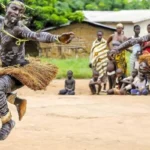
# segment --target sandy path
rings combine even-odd
[[[77,80],[77,91],[76,89],[78,95],[74,96],[60,96],[56,95],[59,89],[62,89],[58,87],[63,87],[63,80],[54,80],[51,84],[46,91],[42,91],[34,92],[30,90],[25,87],[18,91],[18,95],[27,99],[28,99],[28,109],[26,115],[21,122],[18,121],[17,114],[13,105],[9,105],[13,115],[16,122],[15,128],[7,140],[0,143],[0,150],[150,150],[150,96],[141,96],[137,97],[127,96],[93,96],[89,94],[89,90],[85,87],[88,85],[88,80]]]

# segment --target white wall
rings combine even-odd
[[[141,30],[140,36],[142,36],[147,34],[147,25],[150,24],[150,18],[149,20],[136,23],[123,23],[124,27],[124,32],[126,37],[130,37],[134,35],[134,33],[133,29],[134,25],[138,24],[139,26],[140,24]],[[116,27],[117,23],[110,23],[106,22],[108,23],[102,23],[101,21],[101,23],[109,26]]]
[[[148,21],[144,21],[136,23],[137,24],[141,26],[141,32],[140,36],[146,35],[147,33],[147,25],[150,24],[150,20],[146,20]]]
[[[132,24],[124,24],[124,33],[127,38],[128,38],[134,35],[133,28],[134,25]]]
[[[123,23],[124,27],[124,33],[127,38],[133,36],[134,35],[133,28],[134,25],[131,23]],[[116,27],[116,25],[121,22],[116,23],[112,23],[106,22],[104,23],[100,22],[103,24],[114,27],[115,29]]]

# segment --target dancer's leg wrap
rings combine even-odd
[[[9,76],[4,76],[0,78],[0,115],[2,123],[2,128],[0,130],[0,140],[3,140],[7,138],[15,124],[13,120],[11,118],[11,114],[8,108],[6,94],[11,92],[12,87],[16,84],[15,83],[13,79]]]
[[[6,118],[4,117],[8,115],[7,114],[9,111],[8,107],[7,102],[6,94],[11,92],[12,87],[15,85],[14,79],[13,81],[10,76],[2,76],[4,77],[0,77],[0,114],[1,118]]]
[[[6,115],[1,117],[2,124],[4,124],[10,121],[12,117],[10,110],[9,113],[8,111]]]

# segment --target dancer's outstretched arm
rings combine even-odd
[[[34,32],[29,29],[26,27],[18,27],[18,26],[14,29],[15,31],[15,33],[17,37],[25,39],[34,40],[41,42],[48,43],[57,42],[61,42],[67,44],[71,42],[71,41],[74,37],[74,33],[72,32],[64,33],[61,35],[56,35],[46,32]]]
[[[115,49],[119,50],[117,51],[120,52],[125,49],[138,43],[140,44],[147,41],[150,41],[150,34],[146,35],[141,37],[128,40],[127,41],[123,43]]]

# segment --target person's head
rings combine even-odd
[[[116,25],[116,29],[117,33],[121,34],[122,33],[124,28],[123,24],[119,23]]]
[[[73,77],[73,73],[70,69],[69,71],[68,69],[67,74],[68,79],[71,79]]]
[[[147,27],[147,32],[150,33],[150,24],[148,24]]]
[[[135,25],[134,27],[134,31],[136,35],[139,35],[140,33],[140,26],[139,25]]]
[[[97,38],[100,42],[103,36],[103,32],[102,31],[98,31],[97,34]]]
[[[11,1],[7,6],[6,9],[6,13],[5,18],[10,22],[13,24],[16,24],[22,17],[25,11],[25,4],[24,6],[23,2],[17,0],[13,0],[15,1]]]
[[[96,82],[98,80],[99,74],[97,71],[93,71],[93,78]]]
[[[107,92],[107,95],[113,95],[114,94],[114,90],[113,89],[109,89]]]
[[[132,72],[132,76],[133,78],[137,76],[138,74],[138,70],[136,69],[135,68]]]
[[[116,71],[116,75],[117,77],[121,77],[123,74],[123,73],[122,69],[118,68]]]
[[[139,77],[140,81],[143,81],[145,79],[145,75],[143,73],[139,73]]]

